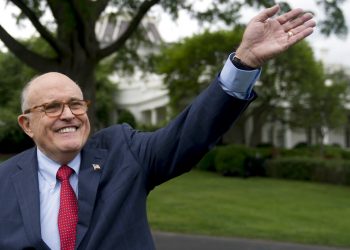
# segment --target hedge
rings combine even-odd
[[[215,171],[225,176],[236,176],[240,177],[257,176],[265,176],[265,171],[263,165],[265,159],[271,157],[272,152],[271,148],[251,148],[241,145],[235,145],[231,144],[233,145],[218,146],[206,154],[202,160],[197,164],[197,167],[202,170],[211,171]]]
[[[350,160],[330,160],[318,158],[300,157],[282,157],[269,160],[265,164],[267,176],[275,178],[281,178],[299,180],[307,180],[319,182],[323,182],[346,185],[350,184]]]
[[[275,178],[279,178],[330,183],[346,185],[350,185],[350,151],[334,146],[313,146],[301,147],[293,149],[278,149],[271,147],[255,148],[251,148],[241,145],[228,145],[224,146],[218,146],[208,153],[198,164],[199,169],[210,171],[215,171],[225,176],[249,177],[252,176],[265,176]]]

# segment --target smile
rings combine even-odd
[[[60,129],[59,128],[58,133],[67,133],[74,132],[78,129],[75,127],[66,127],[64,128]]]

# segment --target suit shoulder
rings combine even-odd
[[[98,131],[89,139],[88,144],[90,145],[94,145],[98,147],[103,147],[108,145],[112,143],[114,144],[121,143],[125,141],[125,137],[127,134],[129,138],[131,135],[129,135],[133,133],[137,130],[134,130],[129,124],[123,123],[125,124],[119,124],[115,125],[102,129]]]

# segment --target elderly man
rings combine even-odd
[[[22,114],[18,116],[18,121],[24,132],[34,140],[36,146],[11,158],[0,166],[0,249],[134,249],[155,249],[147,220],[146,211],[146,199],[149,193],[154,187],[191,169],[232,124],[247,106],[256,96],[252,89],[254,84],[260,73],[260,68],[263,63],[284,51],[289,47],[312,33],[315,24],[310,14],[306,14],[299,8],[277,17],[273,17],[279,10],[278,5],[263,11],[251,20],[246,29],[241,44],[236,52],[230,56],[219,75],[207,89],[197,97],[195,101],[165,127],[153,133],[137,132],[127,125],[117,125],[101,130],[89,138],[90,128],[89,120],[86,113],[89,102],[83,99],[83,95],[78,85],[65,75],[53,72],[44,74],[34,79],[25,86],[22,95]]]

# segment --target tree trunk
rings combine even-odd
[[[95,109],[96,101],[96,84],[95,73],[93,69],[91,69],[87,71],[84,70],[80,75],[79,73],[77,81],[81,87],[83,91],[84,99],[90,100],[91,102],[90,107],[89,105],[88,113],[90,121],[91,128],[91,132],[95,132],[97,120],[96,119],[96,107]],[[83,72],[87,72],[84,76]]]
[[[72,79],[80,86],[83,92],[84,98],[85,100],[89,100],[92,102],[91,103],[88,110],[88,114],[90,122],[91,128],[91,132],[95,132],[97,126],[96,125],[97,122],[96,117],[96,107],[95,109],[96,101],[96,91],[95,93],[96,88],[95,69],[95,65],[88,64],[90,63],[88,62],[87,62],[80,65],[79,68],[67,74]]]

